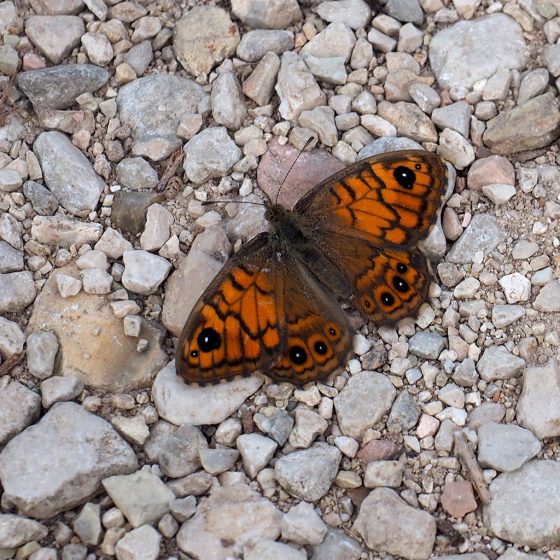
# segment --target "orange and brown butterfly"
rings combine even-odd
[[[351,347],[351,331],[337,299],[351,300],[364,317],[379,324],[391,324],[415,313],[427,298],[430,277],[426,259],[416,245],[427,235],[436,218],[447,184],[446,164],[436,155],[423,150],[407,150],[378,155],[359,161],[323,181],[301,198],[291,211],[273,203],[267,203],[266,215],[270,228],[247,243],[231,258],[199,299],[186,323],[178,343],[176,358],[177,373],[187,382],[202,384],[219,382],[259,371],[277,381],[286,381],[299,385],[325,378],[345,362]]]

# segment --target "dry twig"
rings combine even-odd
[[[455,447],[455,453],[460,460],[466,472],[466,476],[472,483],[475,488],[480,499],[485,504],[490,503],[490,494],[482,473],[481,469],[472,450],[468,444],[465,435],[462,431],[459,430],[454,433]]]

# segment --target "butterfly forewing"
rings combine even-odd
[[[446,166],[437,155],[422,150],[408,150],[373,156],[357,163],[328,178],[308,193],[296,204],[294,211],[320,222],[325,229],[344,231],[357,237],[362,233],[375,240],[381,245],[388,243],[411,246],[427,235],[436,217],[446,185]]]

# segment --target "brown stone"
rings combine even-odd
[[[560,136],[560,112],[558,98],[551,92],[534,98],[509,110],[502,111],[499,115],[487,122],[487,129],[483,137],[484,142],[493,152],[506,155],[528,150],[532,150],[548,146]]]
[[[77,376],[88,386],[114,392],[124,392],[149,385],[156,374],[169,360],[161,345],[162,331],[143,318],[140,337],[148,341],[147,349],[140,354],[136,348],[139,339],[125,336],[122,319],[114,315],[107,296],[82,293],[64,300],[58,291],[56,277],[61,273],[79,277],[79,271],[75,265],[71,264],[53,272],[35,302],[32,316],[29,323],[28,332],[41,331],[51,331],[55,333],[60,345],[55,371],[56,374],[72,374]]]
[[[444,510],[452,516],[456,518],[460,518],[477,509],[477,505],[472,486],[468,480],[453,482],[446,484],[440,499],[441,504]]]
[[[467,184],[470,189],[480,191],[483,186],[491,184],[502,184],[515,185],[515,171],[513,166],[507,158],[498,155],[494,155],[489,157],[484,158],[474,161],[469,170],[467,180]]]
[[[357,453],[357,457],[363,464],[367,464],[373,461],[392,459],[398,458],[401,451],[401,446],[390,440],[372,440]]]

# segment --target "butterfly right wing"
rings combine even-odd
[[[427,296],[430,280],[426,259],[417,248],[418,241],[426,237],[436,218],[447,183],[447,171],[444,162],[436,155],[426,151],[408,150],[377,155],[358,162],[322,182],[296,204],[294,211],[308,222],[314,243],[336,268],[344,272],[356,298],[357,307],[368,319],[384,324],[393,323],[407,316],[414,315]]]

